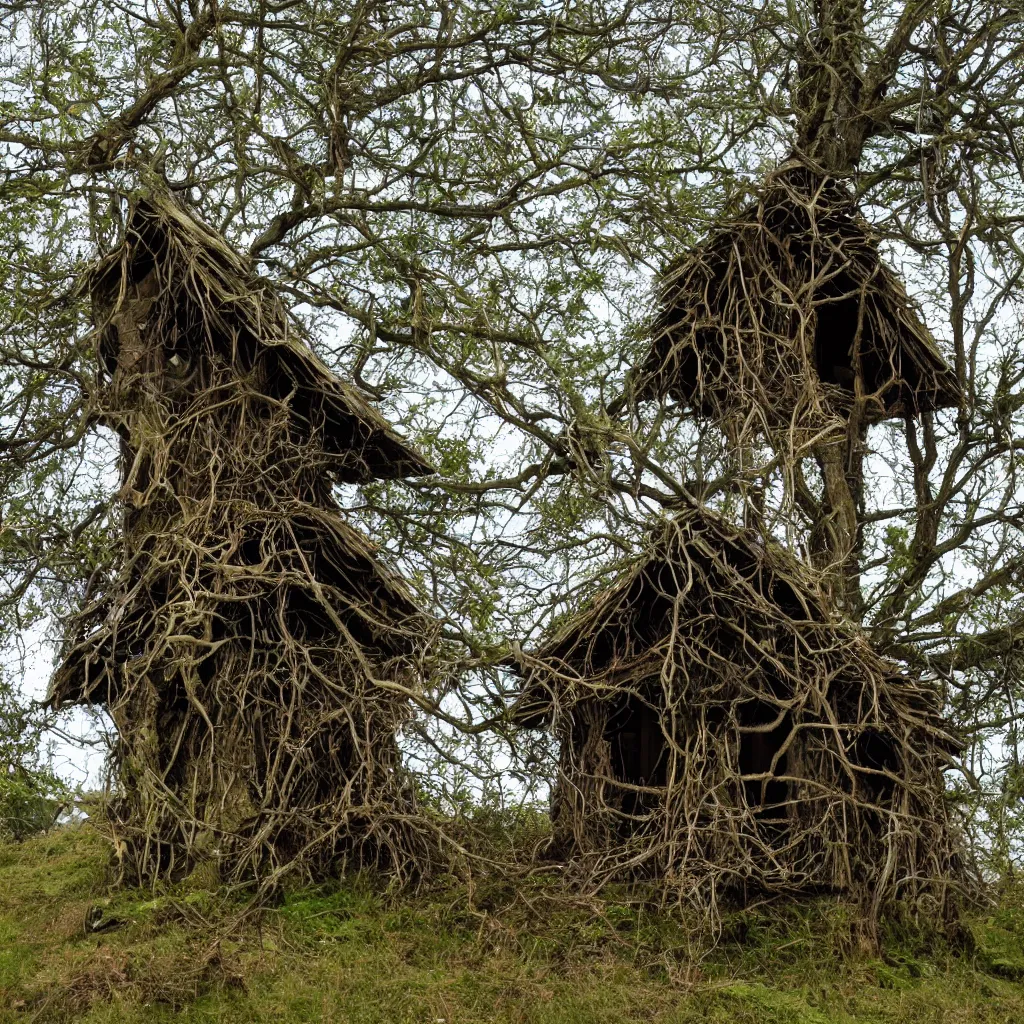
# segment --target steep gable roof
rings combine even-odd
[[[832,607],[813,572],[776,543],[764,544],[757,533],[734,526],[713,513],[696,506],[661,523],[650,533],[644,550],[621,566],[617,579],[561,622],[535,650],[519,653],[512,664],[525,681],[512,713],[518,724],[535,729],[550,721],[557,707],[570,708],[578,701],[608,695],[658,676],[678,659],[700,653],[702,686],[720,691],[714,702],[731,700],[734,680],[758,672],[775,674],[787,689],[799,690],[805,677],[832,678],[863,687],[868,680],[897,684],[905,699],[932,716],[939,712],[934,687],[908,676],[900,667],[877,653],[864,631]],[[693,694],[694,700],[705,703],[709,693]],[[949,736],[949,750],[959,745]]]
[[[896,274],[879,255],[878,242],[843,184],[790,162],[770,177],[757,201],[724,222],[697,249],[668,265],[661,279],[658,310],[648,356],[633,376],[632,392],[639,401],[671,396],[701,414],[715,414],[733,403],[747,403],[762,392],[770,414],[773,398],[815,370],[833,405],[840,409],[852,401],[852,392],[825,366],[837,353],[822,350],[835,345],[841,360],[852,342],[859,350],[865,389],[870,398],[867,415],[874,420],[959,405],[960,385]],[[792,410],[780,407],[777,414],[786,419]]]
[[[226,356],[242,375],[255,369],[274,391],[273,397],[289,402],[295,423],[320,428],[325,452],[332,456],[332,470],[339,481],[356,483],[429,474],[435,469],[405,442],[360,392],[329,369],[298,334],[270,283],[258,277],[249,262],[235,251],[220,234],[188,213],[172,197],[151,193],[131,201],[124,244],[95,265],[86,282],[94,303],[94,318],[101,329],[138,284],[151,273],[158,273],[160,293],[168,292],[182,334],[187,334],[190,323],[202,324],[202,336],[220,338]],[[100,352],[110,370],[116,362],[116,336],[105,333]]]

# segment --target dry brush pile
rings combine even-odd
[[[791,160],[770,176],[751,205],[723,221],[704,243],[667,267],[660,282],[659,313],[653,325],[650,352],[631,382],[633,398],[672,397],[699,414],[724,424],[737,440],[760,433],[791,458],[806,456],[825,433],[852,423],[852,429],[896,415],[914,415],[957,404],[960,387],[898,277],[881,258],[877,239],[855,204],[846,183]]]

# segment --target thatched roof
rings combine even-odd
[[[512,663],[525,682],[512,714],[518,724],[533,729],[549,724],[557,708],[570,711],[579,700],[610,698],[621,688],[659,677],[667,665],[681,659],[704,691],[691,694],[696,703],[728,702],[737,695],[730,681],[762,673],[773,675],[788,690],[796,690],[810,677],[850,682],[861,689],[870,679],[897,683],[904,699],[933,716],[938,710],[934,688],[904,675],[899,666],[878,655],[863,631],[832,608],[814,573],[776,543],[764,544],[757,533],[737,527],[696,506],[664,522],[649,536],[645,550],[622,565],[617,579],[559,625],[537,649],[521,653]],[[959,744],[949,736],[949,750]]]
[[[332,620],[340,620],[345,634],[379,665],[392,658],[411,657],[436,628],[436,621],[419,607],[406,582],[379,560],[378,547],[339,518],[336,512],[298,503],[268,511],[254,508],[232,520],[239,537],[237,554],[227,562],[211,558],[202,565],[203,591],[189,597],[197,602],[191,612],[200,626],[212,616],[224,628],[239,622],[239,638],[248,644],[253,621],[275,632],[277,616],[269,607],[279,602],[289,630],[301,630],[314,647],[319,633],[337,633]],[[120,690],[118,666],[136,655],[165,613],[160,597],[160,565],[171,567],[170,577],[202,542],[185,523],[160,539],[153,551],[136,552],[109,590],[96,596],[75,618],[76,636],[72,636],[51,680],[47,701],[55,708],[81,703],[105,703]],[[177,580],[169,577],[167,587],[172,591]],[[263,643],[274,643],[268,634]]]
[[[731,402],[745,404],[763,392],[766,404],[795,385],[792,380],[815,372],[836,409],[852,401],[852,383],[831,372],[830,362],[850,357],[849,346],[860,323],[859,351],[870,420],[955,406],[961,402],[961,388],[895,272],[881,259],[876,238],[842,183],[790,162],[770,177],[757,201],[716,229],[700,247],[669,265],[661,279],[659,307],[648,356],[633,378],[633,394],[640,401],[669,396],[701,414],[715,415]],[[793,410],[780,407],[779,414],[785,420]]]
[[[180,337],[199,324],[204,337],[220,338],[224,355],[240,374],[265,382],[273,398],[289,402],[295,423],[321,431],[324,451],[333,457],[332,469],[339,481],[355,483],[433,473],[433,467],[403,441],[357,389],[338,378],[301,339],[269,282],[258,277],[249,262],[232,249],[221,235],[181,208],[171,196],[152,193],[132,199],[124,244],[95,265],[86,283],[93,299],[94,318],[101,329],[132,289],[156,268],[162,289],[173,301]],[[105,334],[100,352],[112,373],[117,358],[115,330],[112,342]]]

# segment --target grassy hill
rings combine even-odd
[[[745,912],[727,919],[723,941],[711,952],[699,953],[682,919],[635,906],[568,900],[555,879],[535,879],[525,890],[483,881],[471,894],[463,882],[438,883],[417,893],[388,896],[365,879],[288,893],[279,906],[252,914],[241,896],[185,887],[162,894],[111,891],[103,884],[108,848],[99,833],[84,824],[0,848],[0,1021],[90,1021],[337,1022],[341,1024],[592,1024],[618,1022],[765,1024],[836,1024],[861,1021],[882,1024],[1024,1024],[1024,900],[1011,898],[971,922],[976,948],[967,953],[911,932],[889,936],[881,954],[858,949],[849,910],[831,901]]]

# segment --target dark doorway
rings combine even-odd
[[[785,819],[785,805],[789,795],[789,784],[784,780],[774,776],[786,775],[788,755],[784,753],[775,760],[792,730],[791,716],[786,712],[779,720],[779,708],[763,701],[753,700],[741,704],[738,711],[739,733],[739,770],[743,778],[743,794],[746,805],[763,821]],[[773,776],[768,778],[756,778],[769,773]]]
[[[615,778],[632,786],[663,787],[666,781],[667,750],[659,711],[634,695],[627,695],[616,702],[608,718],[605,735],[611,747],[611,766]],[[645,794],[630,790],[623,790],[622,809],[624,813],[634,815],[647,813],[657,801],[653,794]]]
[[[855,390],[855,370],[853,358],[853,345],[856,335],[861,304],[859,295],[855,294],[841,299],[824,302],[816,306],[816,322],[814,340],[814,359],[815,369],[821,382],[838,387],[852,396]]]

